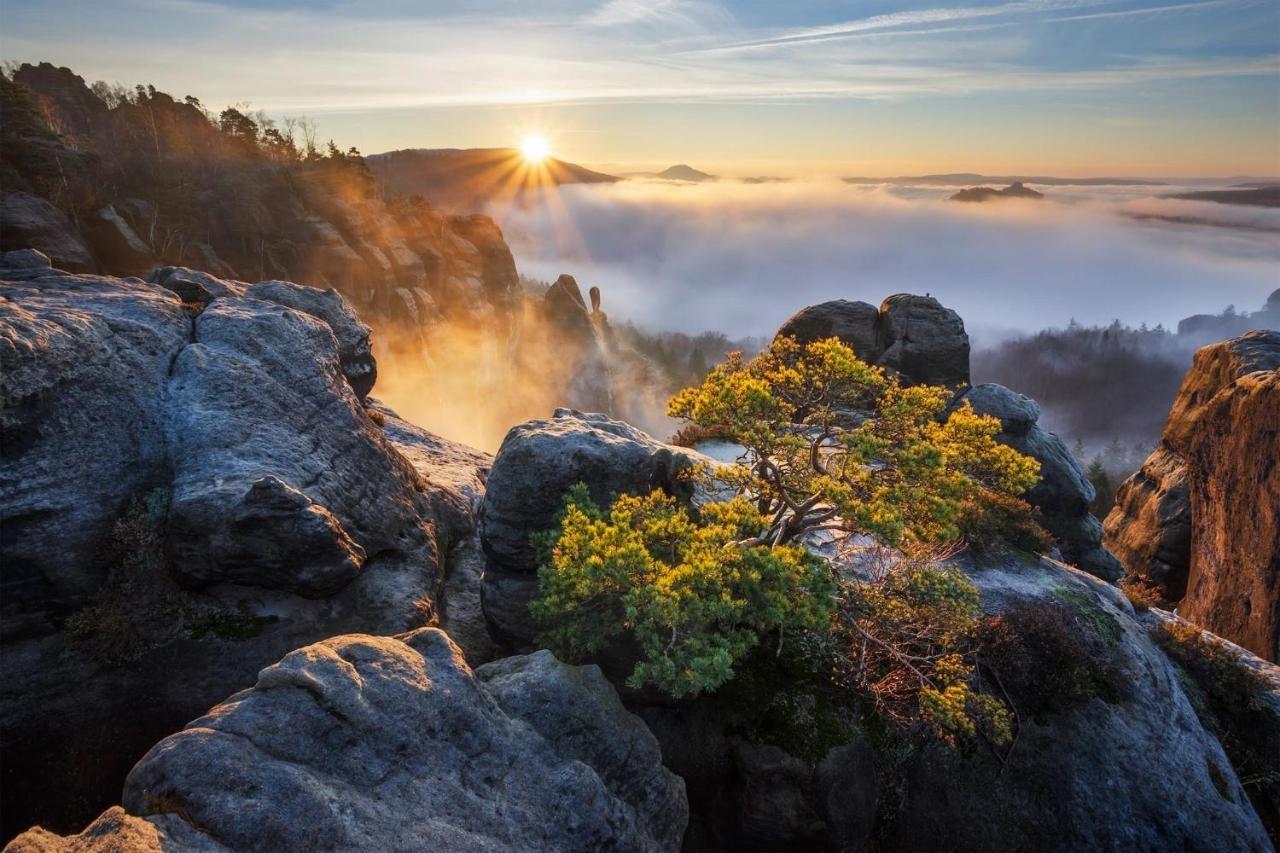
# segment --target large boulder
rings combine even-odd
[[[178,840],[213,842],[234,850],[599,850],[672,851],[679,848],[688,815],[683,782],[663,768],[657,743],[641,722],[626,712],[598,668],[565,666],[546,652],[499,661],[472,672],[445,633],[426,628],[397,639],[357,635],[336,637],[293,652],[260,673],[255,684],[155,746],[128,775],[122,801],[131,819],[114,811],[84,850],[111,850],[127,827],[140,850],[166,850],[155,836],[168,830],[175,814],[187,825]],[[56,849],[48,835],[27,834],[13,843],[16,850]],[[148,833],[134,818],[156,826]]]
[[[479,532],[487,563],[484,580],[484,610],[494,635],[516,648],[528,648],[535,632],[528,615],[528,604],[537,590],[537,558],[530,534],[552,528],[566,492],[577,483],[586,483],[594,500],[605,506],[620,493],[647,493],[658,488],[683,497],[692,496],[692,485],[681,478],[680,472],[705,459],[695,452],[664,444],[631,426],[600,414],[588,414],[559,408],[551,419],[530,421],[512,428],[504,439],[489,473]]]
[[[329,328],[337,342],[339,359],[344,377],[360,399],[364,399],[377,381],[377,366],[372,349],[372,333],[370,327],[363,322],[347,300],[335,289],[322,290],[285,281],[273,280],[252,284],[219,278],[207,272],[179,266],[169,266],[154,269],[147,280],[175,293],[184,301],[202,309],[219,296],[256,299],[291,308],[322,321]]]
[[[896,294],[885,299],[880,306],[879,332],[882,351],[877,363],[902,375],[912,384],[924,384],[956,387],[969,383],[969,365],[970,343],[962,320],[955,311],[944,307],[938,300],[928,295]]]
[[[377,367],[372,351],[371,330],[337,291],[332,289],[322,291],[315,288],[301,286],[291,282],[271,280],[259,282],[248,287],[243,294],[247,298],[258,299],[289,307],[322,321],[327,325],[337,341],[339,361],[345,378],[361,400],[371,391],[377,379]]]
[[[110,204],[87,216],[86,234],[104,268],[120,273],[144,275],[154,266],[154,257],[150,247],[141,238],[121,214]]]
[[[957,388],[969,382],[969,340],[962,320],[956,312],[941,305],[938,300],[928,295],[896,294],[885,299],[879,309],[860,301],[834,300],[806,307],[788,319],[778,331],[776,336],[791,336],[803,344],[830,337],[836,337],[853,349],[862,360],[885,367],[897,375],[903,384],[933,384]]]
[[[1047,527],[1054,537],[1065,561],[1105,580],[1118,580],[1123,574],[1123,567],[1102,544],[1102,525],[1088,510],[1096,492],[1076,460],[1059,437],[1037,425],[1040,409],[1034,401],[1001,385],[987,382],[963,391],[952,405],[953,409],[968,403],[975,412],[1000,419],[1002,427],[997,440],[1040,462],[1040,482],[1024,496],[1029,503],[1039,509]]]
[[[160,271],[161,283],[62,273],[36,252],[8,252],[0,271],[0,388],[6,404],[0,423],[0,582],[4,635],[0,656],[0,739],[4,752],[4,833],[41,821],[61,830],[80,825],[113,801],[124,773],[156,738],[251,682],[258,669],[292,649],[337,633],[399,633],[437,620],[450,551],[470,540],[487,457],[416,430],[356,392],[373,374],[361,351],[368,332],[339,296],[283,282],[248,285],[187,270]],[[470,620],[482,623],[476,603]]]
[[[1159,448],[1123,486],[1106,524],[1108,540],[1133,576],[1152,583],[1191,620],[1269,660],[1280,660],[1280,466],[1274,464],[1280,427],[1280,331],[1254,331],[1199,350],[1170,411]]]
[[[263,586],[310,596],[328,596],[355,578],[368,558],[405,559],[418,567],[435,563],[430,526],[413,467],[390,447],[343,374],[337,341],[324,320],[278,304],[247,299],[217,299],[196,317],[192,341],[174,361],[168,387],[170,444],[173,462],[169,523],[175,568],[181,580],[200,585],[228,582]]]
[[[71,221],[64,213],[43,198],[22,192],[11,192],[0,198],[0,249],[8,251],[34,247],[49,257],[55,267],[73,272],[93,272],[97,268],[92,253]]]
[[[794,337],[801,345],[832,337],[836,337],[852,348],[860,359],[874,364],[883,353],[878,328],[880,313],[876,307],[866,302],[843,300],[833,300],[803,308],[784,323],[777,332],[778,337]]]

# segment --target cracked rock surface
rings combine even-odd
[[[457,647],[438,629],[422,629],[397,639],[354,635],[335,637],[295,651],[261,672],[256,683],[156,745],[129,774],[122,799],[127,815],[111,809],[83,834],[67,840],[36,829],[14,840],[13,851],[65,850],[108,851],[129,832],[132,850],[200,849],[343,850],[467,850],[654,851],[678,849],[689,814],[682,780],[664,769],[656,740],[640,720],[628,713],[597,668],[566,666],[546,651],[500,661],[471,672]]]

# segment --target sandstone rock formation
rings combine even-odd
[[[880,313],[876,307],[865,302],[840,299],[805,307],[786,321],[778,331],[776,335],[794,337],[799,343],[804,344],[831,337],[836,337],[853,349],[860,359],[874,363],[882,353],[878,328]]]
[[[624,699],[657,736],[667,766],[686,780],[692,813],[688,845],[738,850],[861,849],[873,835],[883,850],[924,850],[947,838],[947,849],[1271,849],[1265,830],[1218,739],[1198,716],[1179,671],[1150,636],[1151,620],[1139,614],[1115,586],[1054,561],[1015,555],[963,555],[953,560],[980,590],[984,613],[999,617],[1029,606],[1065,612],[1066,639],[1105,657],[1122,686],[1117,695],[1094,694],[1074,704],[1055,704],[1006,676],[1017,716],[1014,745],[999,753],[928,748],[891,771],[857,734],[815,756],[804,756],[735,728],[743,703],[768,703],[772,697],[732,682],[716,694],[676,703],[625,690]],[[645,491],[668,476],[663,450],[621,423],[560,411],[556,418],[515,428],[495,460],[485,499],[482,539],[487,552],[486,591],[492,573],[501,585],[525,575],[527,595],[518,601],[502,587],[486,603],[486,616],[509,636],[531,593],[533,560],[526,534],[549,526],[560,494],[576,481],[586,482],[598,500],[618,491]],[[1002,418],[1011,439],[1056,447],[1054,436],[1039,433],[1037,405],[1000,387],[980,386],[972,392],[982,408]],[[1069,453],[1057,460],[1049,451],[1048,462],[1060,465],[1052,494],[1063,503],[1081,497]],[[857,548],[837,551],[836,570],[857,573]],[[794,689],[799,715],[814,713]]]
[[[791,336],[804,343],[832,336],[840,338],[863,360],[893,370],[905,384],[933,384],[957,387],[969,383],[969,340],[962,320],[956,312],[943,306],[933,297],[908,294],[896,294],[885,299],[878,310],[868,303],[835,300],[804,308],[785,323],[778,331],[778,336]]]
[[[613,358],[609,345],[607,320],[597,307],[588,308],[575,279],[569,275],[561,275],[547,291],[540,304],[542,320],[540,327],[529,330],[529,340],[522,342],[525,375],[544,377],[553,387],[564,388],[559,399],[589,411],[614,413]]]
[[[1158,449],[1122,487],[1106,523],[1108,541],[1132,575],[1154,586],[1189,619],[1269,660],[1280,660],[1280,464],[1280,331],[1255,331],[1199,350],[1174,402]]]
[[[102,266],[115,272],[142,275],[148,274],[154,265],[154,256],[150,247],[134,230],[125,218],[110,204],[96,211],[87,221],[85,231],[95,255],[101,259]]]
[[[906,377],[910,383],[958,386],[969,382],[969,340],[960,317],[955,311],[945,308],[933,297],[908,294],[898,294],[886,298],[880,308],[879,330],[883,352],[876,362]]]
[[[11,251],[34,247],[50,257],[55,266],[73,272],[93,272],[97,268],[94,259],[83,238],[66,215],[44,199],[27,193],[15,192],[0,197],[0,250]]]
[[[1280,329],[1280,287],[1270,293],[1262,308],[1255,312],[1243,311],[1213,315],[1209,314],[1194,315],[1181,319],[1177,325],[1177,337],[1206,344],[1220,341],[1256,329]]]
[[[82,823],[116,797],[110,787],[155,739],[250,682],[255,671],[296,647],[343,632],[397,633],[438,619],[447,565],[456,547],[470,540],[487,457],[414,429],[364,397],[376,376],[368,330],[341,296],[277,280],[250,285],[184,269],[161,269],[156,283],[65,273],[36,252],[9,252],[0,266],[0,390],[5,401],[0,446],[0,581],[4,634],[0,666],[0,729],[7,773],[24,778],[22,786],[5,786],[4,826],[9,832],[45,818]]]
[[[396,639],[356,635],[336,637],[295,651],[261,672],[255,684],[155,746],[128,775],[122,800],[129,816],[112,809],[79,839],[81,851],[113,850],[128,839],[137,850],[200,849],[354,850],[676,850],[688,819],[683,782],[663,768],[657,743],[639,720],[627,713],[597,668],[566,666],[546,652],[502,660],[472,672],[445,633],[425,628]],[[71,849],[38,829],[16,839],[14,851]]]
[[[606,505],[618,493],[646,493],[657,488],[688,498],[693,488],[679,478],[679,472],[704,458],[695,452],[664,444],[625,423],[600,415],[559,408],[551,419],[531,421],[512,428],[499,449],[488,478],[480,525],[481,542],[488,561],[484,578],[484,611],[494,636],[517,649],[527,648],[535,634],[527,613],[528,603],[537,592],[536,557],[529,534],[551,528],[566,492],[579,481],[587,484],[594,500]]]
[[[1040,481],[1026,496],[1027,501],[1040,510],[1046,526],[1053,535],[1065,561],[1108,581],[1118,580],[1123,574],[1123,566],[1102,544],[1102,525],[1088,510],[1096,492],[1067,447],[1056,434],[1048,432],[1037,424],[1041,410],[1034,401],[1001,385],[989,383],[975,386],[961,393],[953,404],[953,409],[968,402],[975,412],[992,416],[1000,420],[1003,428],[996,440],[1040,461]]]
[[[1191,556],[1191,508],[1186,467],[1181,455],[1162,445],[1150,454],[1139,469],[1119,487],[1115,505],[1104,522],[1104,539],[1108,548],[1122,560],[1130,577],[1138,580],[1158,594],[1163,602],[1174,605],[1185,596]]]
[[[514,262],[497,225],[488,216],[450,216],[419,200],[387,204],[373,191],[368,173],[340,174],[344,157],[334,158],[335,169],[295,169],[282,183],[278,165],[268,168],[257,153],[227,142],[218,126],[195,105],[150,89],[136,103],[108,104],[71,70],[44,63],[20,65],[6,84],[34,103],[33,121],[50,127],[32,128],[23,144],[52,152],[49,157],[24,162],[32,192],[13,192],[0,199],[0,249],[40,248],[60,269],[142,276],[156,263],[200,268],[225,279],[288,279],[324,288],[335,287],[372,323],[427,326],[421,306],[424,298],[470,318],[493,318],[500,336],[516,321],[519,286]],[[183,190],[199,197],[190,211],[161,198],[165,172],[184,174]],[[217,170],[191,169],[192,161],[218,163]],[[145,145],[130,144],[144,133]],[[148,195],[112,196],[114,192]]]

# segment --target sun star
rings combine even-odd
[[[526,162],[533,164],[542,163],[550,154],[550,144],[547,138],[541,134],[532,133],[523,137],[520,143],[519,149]]]

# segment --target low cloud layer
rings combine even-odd
[[[1280,249],[1280,211],[1154,198],[1149,188],[1048,188],[1049,201],[976,204],[947,203],[945,190],[850,186],[835,182],[677,184],[633,181],[615,185],[567,187],[554,202],[500,215],[523,274],[548,281],[568,271],[584,286],[599,285],[611,315],[653,328],[692,332],[714,328],[732,336],[769,334],[799,307],[835,297],[875,302],[894,292],[930,293],[960,312],[978,339],[1066,324],[1072,317],[1083,323],[1127,322],[1171,325],[1189,314],[1221,311],[1228,303],[1253,311],[1276,286]],[[1221,223],[1212,225],[1173,223],[1170,218]]]

